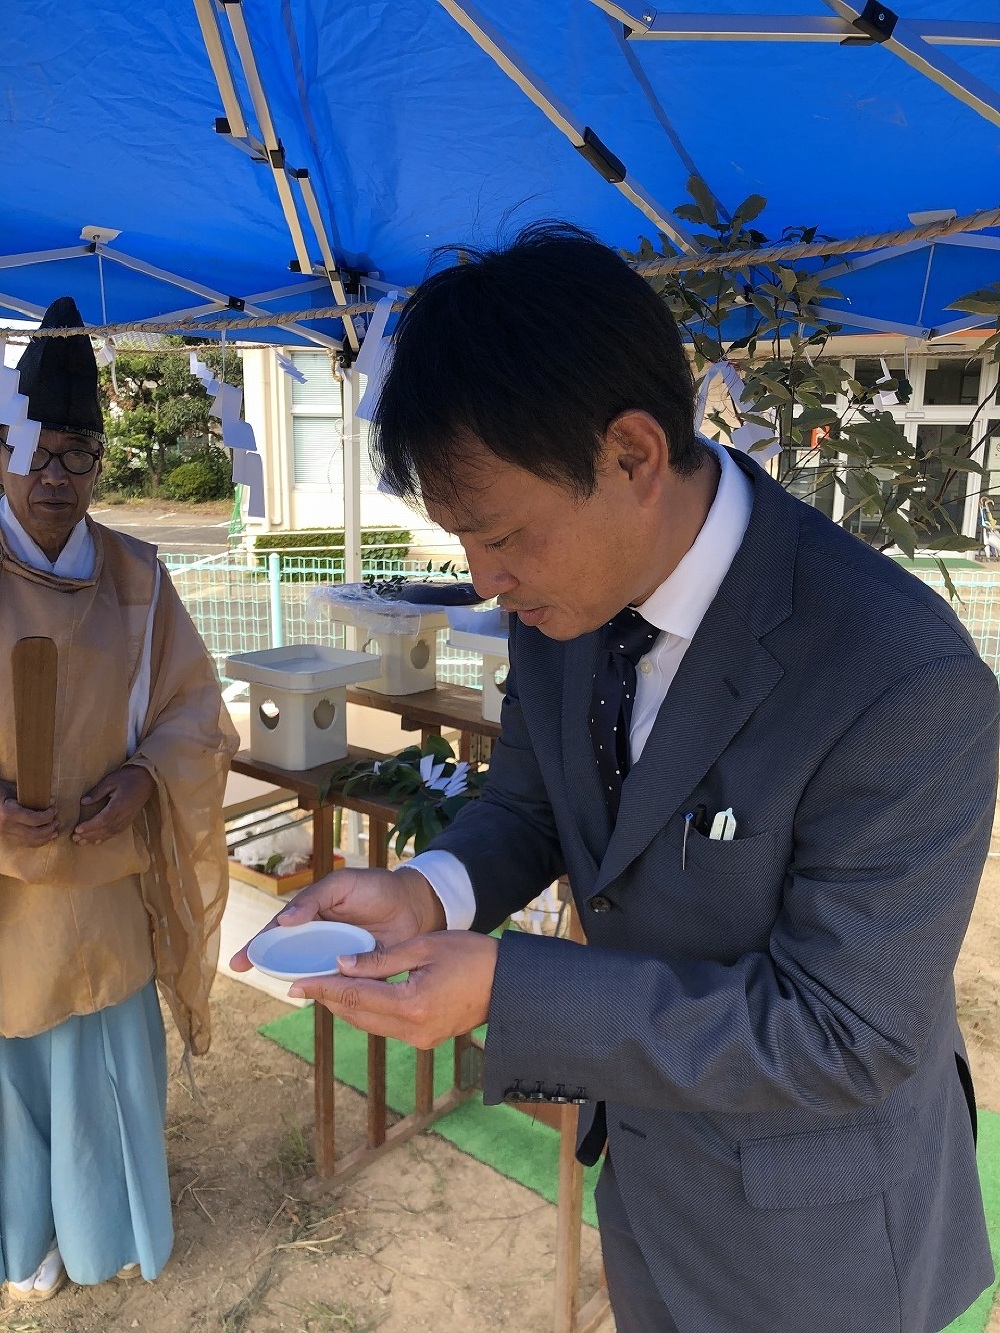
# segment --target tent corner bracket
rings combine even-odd
[[[607,181],[614,184],[623,182],[627,176],[627,168],[607,147],[588,125],[582,131],[583,143],[575,146],[577,150],[592,167]]]
[[[887,6],[874,0],[868,0],[858,17],[851,21],[853,27],[859,30],[860,37],[849,36],[842,41],[840,45],[868,45],[885,43],[891,37],[897,23],[899,16]]]

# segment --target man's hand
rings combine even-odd
[[[99,806],[104,799],[108,801],[98,812],[80,822],[73,831],[71,840],[80,845],[97,845],[125,830],[135,819],[151,797],[155,789],[155,782],[148,770],[137,765],[125,765],[107,776],[81,798],[81,813],[86,814],[87,806]]]
[[[370,953],[340,959],[341,975],[298,981],[288,990],[291,996],[312,998],[354,1027],[379,1035],[398,1039],[421,1049],[430,1049],[487,1021],[499,944],[494,937],[467,931],[445,931],[412,939],[388,949],[380,945]],[[408,971],[407,979],[393,983],[386,979]]]
[[[53,841],[59,834],[56,806],[52,806],[43,811],[36,811],[20,806],[16,799],[16,787],[11,783],[0,781],[0,836],[19,847],[41,847]]]
[[[342,869],[328,875],[300,892],[264,929],[305,924],[316,919],[343,922],[360,926],[370,931],[383,946],[392,946],[422,934],[443,930],[446,924],[443,908],[424,876],[415,870],[352,870]],[[251,969],[246,950],[251,941],[232,958],[230,965],[234,971],[243,972]]]

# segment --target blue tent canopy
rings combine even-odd
[[[842,0],[782,0],[715,0],[685,0],[683,12],[604,0],[482,0],[373,0],[337,7],[320,0],[149,0],[140,8],[99,0],[8,0],[0,67],[0,163],[4,224],[0,247],[0,316],[35,314],[57,295],[71,291],[92,325],[162,318],[165,331],[183,313],[210,316],[317,310],[420,281],[434,246],[457,242],[484,244],[534,218],[566,217],[630,252],[662,230],[690,250],[689,227],[673,215],[695,170],[726,210],[756,192],[769,201],[756,225],[776,238],[785,227],[812,226],[835,238],[907,229],[909,214],[953,210],[960,217],[1000,204],[1000,23],[983,23],[981,0],[909,0],[898,20],[885,6],[849,6]],[[995,227],[850,259],[835,283],[848,300],[830,303],[847,328],[895,330],[919,336],[976,323],[945,308],[962,293],[1000,279],[1000,233]],[[322,319],[245,335],[274,340],[357,341],[357,329]]]

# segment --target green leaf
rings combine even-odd
[[[884,516],[885,523],[890,533],[895,541],[909,558],[914,558],[916,550],[916,536],[910,524],[896,511],[888,510]]]
[[[736,209],[733,215],[733,224],[735,228],[755,219],[767,205],[767,200],[764,196],[755,193],[748,196]]]
[[[781,286],[782,292],[789,295],[794,289],[797,281],[797,275],[794,270],[784,266],[778,265],[775,270],[779,278]]]
[[[794,424],[802,430],[807,431],[839,422],[839,416],[833,409],[826,407],[807,407],[795,417]]]
[[[429,754],[438,760],[455,760],[455,754],[451,745],[440,736],[432,734],[426,738],[425,747],[425,754]]]
[[[722,347],[718,340],[706,334],[695,332],[692,336],[692,342],[697,352],[708,361],[714,363],[720,361],[723,357]]]
[[[1000,283],[995,283],[965,295],[944,308],[948,309],[974,313],[1000,316]]]
[[[692,174],[687,181],[687,191],[695,201],[700,210],[702,219],[710,226],[714,227],[718,225],[718,215],[715,201],[704,179],[696,174]]]
[[[951,454],[936,453],[935,457],[946,469],[985,475],[986,469],[980,463],[966,456]]]
[[[963,601],[952,579],[950,572],[945,561],[940,558],[936,558],[935,563],[943,579],[951,601],[963,602]]]

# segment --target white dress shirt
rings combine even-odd
[[[630,751],[632,765],[638,760],[684,655],[729,570],[749,524],[753,494],[751,482],[722,448],[707,442],[716,452],[722,469],[716,495],[698,537],[670,575],[636,610],[661,632],[637,665],[637,687],[630,728]],[[448,929],[468,929],[475,916],[475,898],[470,878],[462,862],[451,852],[430,850],[411,859],[403,866],[421,871],[444,906]]]

